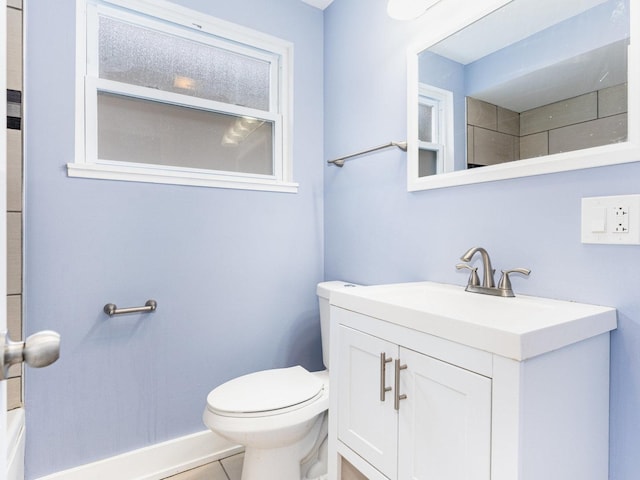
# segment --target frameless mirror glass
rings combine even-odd
[[[628,85],[631,81],[628,62],[631,31],[629,0],[513,0],[502,7],[418,52],[416,68],[418,84],[410,93],[409,143],[410,147],[410,190],[521,176],[583,167],[575,163],[577,155],[630,145]],[[457,180],[438,182],[430,178],[452,172]],[[539,169],[550,160],[566,163]],[[490,170],[482,174],[460,173],[469,170]]]

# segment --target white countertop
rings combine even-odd
[[[371,286],[339,290],[331,293],[330,304],[339,307],[516,360],[524,360],[609,331],[616,328],[616,312],[615,308],[520,295],[508,298],[465,292],[464,287],[430,282],[409,283]]]

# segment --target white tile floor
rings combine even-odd
[[[239,454],[192,469],[167,478],[166,480],[240,480],[242,471],[243,454]]]
[[[241,453],[188,471],[169,477],[164,480],[241,480],[242,468],[244,454]],[[367,480],[367,478],[353,467],[349,462],[343,459],[342,470],[342,480]]]

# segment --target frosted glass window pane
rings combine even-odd
[[[206,111],[100,92],[98,96],[98,159],[106,160],[255,174],[273,175],[273,122]]]
[[[165,33],[135,25],[104,16],[99,16],[99,77],[120,82],[268,111],[269,107],[270,63],[266,61]]]
[[[434,107],[430,105],[419,104],[419,140],[426,142],[435,142],[435,139],[433,137],[433,121]]]

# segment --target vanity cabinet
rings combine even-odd
[[[344,458],[370,480],[604,480],[608,479],[609,331],[615,328],[615,309],[600,307],[589,308],[568,302],[544,306],[539,335],[523,328],[523,323],[514,322],[513,330],[520,332],[517,337],[506,336],[505,328],[491,333],[500,339],[495,348],[479,348],[488,332],[477,323],[457,324],[454,318],[432,317],[414,317],[415,307],[407,314],[381,302],[371,306],[361,299],[351,300],[348,295],[370,295],[351,291],[331,299],[331,387],[329,417],[329,479],[342,480],[340,464]],[[561,313],[560,327],[550,326],[549,318],[557,307]],[[466,315],[477,309],[458,305],[458,309]],[[536,307],[536,300],[519,299],[528,307]],[[510,344],[515,338],[519,347],[511,355]],[[438,322],[445,321],[451,333],[441,330]],[[471,300],[492,305],[495,300]]]
[[[490,480],[491,379],[340,324],[339,340],[340,358],[348,359],[341,365],[338,386],[341,396],[338,403],[338,438],[389,479],[431,478],[438,479],[459,478],[469,480]],[[399,388],[395,389],[396,378]]]

